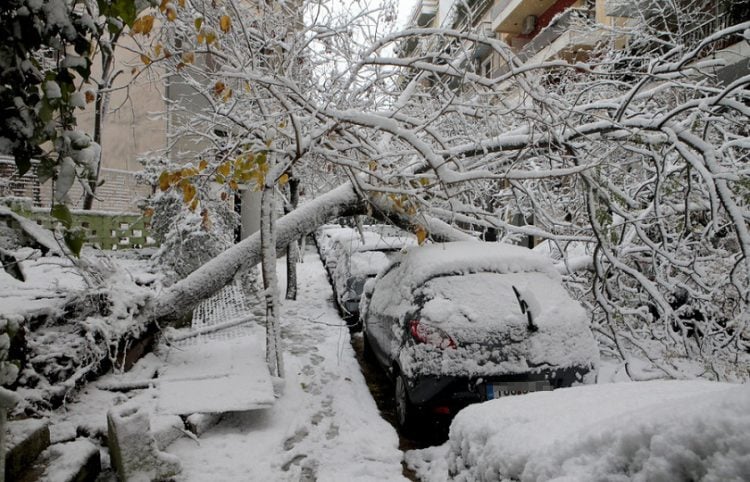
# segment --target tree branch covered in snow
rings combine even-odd
[[[244,182],[273,186],[292,165],[314,194],[321,187],[320,172],[332,190],[279,220],[277,249],[333,216],[368,211],[447,238],[458,238],[460,231],[517,243],[529,237],[549,240],[568,262],[566,246],[578,248],[591,262],[567,264],[592,268],[569,275],[569,287],[587,304],[605,350],[627,361],[633,356],[649,359],[662,375],[679,376],[686,360],[698,360],[697,372],[720,378],[748,377],[741,363],[750,348],[750,267],[748,127],[750,75],[723,84],[719,76],[723,57],[706,55],[720,47],[747,40],[750,21],[695,35],[685,24],[659,26],[659,16],[641,9],[641,21],[610,29],[583,23],[575,28],[599,35],[595,48],[575,59],[524,63],[504,42],[474,32],[418,28],[390,34],[390,7],[373,8],[365,1],[338,11],[322,0],[248,8],[233,0],[214,7],[188,0],[185,7],[166,14],[168,27],[152,47],[151,57],[193,90],[202,108],[191,106],[176,139],[192,139],[214,155],[216,167],[252,152],[257,162]],[[179,313],[227,282],[243,265],[259,261],[259,239],[252,237],[231,248],[170,290],[155,309],[155,316]],[[492,79],[476,73],[473,59],[479,49],[496,53],[506,66]],[[262,162],[272,153],[278,161],[270,168]],[[409,42],[417,47],[398,50]]]

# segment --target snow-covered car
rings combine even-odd
[[[365,282],[369,279],[375,277],[382,269],[386,268],[393,259],[404,247],[416,245],[416,239],[405,237],[382,237],[366,243],[350,246],[351,249],[339,253],[332,276],[339,308],[346,318],[356,317],[359,311],[359,304]]]
[[[402,427],[408,429],[413,419],[421,414],[451,415],[470,403],[535,391],[542,391],[595,381],[599,357],[598,349],[582,306],[571,298],[562,285],[560,275],[548,259],[525,248],[497,243],[487,243],[466,241],[409,248],[370,285],[362,319],[366,354],[376,359],[386,370],[394,381],[398,420]]]
[[[372,232],[351,229],[335,234],[332,238],[332,242],[326,252],[324,263],[335,289],[334,275],[338,264],[340,260],[344,260],[350,253],[362,246],[375,244],[384,239],[380,234]]]
[[[750,475],[750,386],[706,381],[659,381],[613,383],[571,388],[497,400],[471,406],[461,411],[452,422],[449,440],[441,446],[407,452],[406,461],[421,480],[509,480],[532,481],[548,480],[587,481],[748,481]]]
[[[332,224],[327,224],[322,226],[315,231],[315,238],[321,259],[324,263],[331,246],[338,236],[352,235],[355,231],[351,228],[341,226]]]

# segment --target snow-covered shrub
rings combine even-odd
[[[17,361],[10,359],[11,343],[15,335],[20,327],[17,319],[10,318],[0,318],[0,386],[6,386],[14,383],[18,375],[19,365]]]
[[[200,210],[191,210],[176,192],[158,193],[151,202],[154,213],[152,219],[152,235],[160,244],[160,248],[153,258],[179,277],[183,278],[230,246],[234,241],[234,230],[240,221],[229,203],[221,201],[203,200]]]
[[[154,260],[159,263],[177,279],[183,278],[233,244],[235,228],[239,225],[239,217],[225,193],[218,193],[210,179],[200,174],[198,170],[189,166],[175,167],[162,157],[141,158],[145,170],[140,175],[142,180],[152,185],[155,195],[148,201],[147,208],[153,211],[151,222],[151,234],[161,246],[154,256]],[[184,175],[181,184],[172,187],[161,185],[165,175],[170,176]],[[190,177],[184,173],[191,171]]]

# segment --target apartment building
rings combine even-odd
[[[629,25],[637,15],[662,15],[663,11],[655,0],[419,0],[413,9],[408,25],[414,27],[428,27],[467,30],[504,41],[522,63],[537,63],[552,59],[564,59],[572,62],[585,61],[590,51],[605,39],[605,30]],[[685,44],[692,45],[708,33],[747,20],[748,1],[719,0],[710,4],[702,14],[678,22],[664,18],[664,30],[675,29]],[[449,45],[437,46],[433,38],[430,45],[412,40],[403,43],[398,52],[400,56],[409,56],[417,52],[436,48],[453,49],[461,59],[461,65],[490,78],[495,78],[507,73],[508,68],[499,55],[486,47]],[[734,80],[747,71],[748,41],[719,46],[713,54],[724,56],[728,65],[717,74],[725,81]]]
[[[136,173],[143,169],[137,158],[149,152],[165,155],[174,162],[191,162],[208,145],[204,135],[191,133],[188,128],[202,112],[210,108],[205,91],[210,91],[215,82],[209,77],[222,67],[210,54],[195,55],[195,64],[207,72],[202,79],[199,72],[195,76],[206,88],[202,89],[189,85],[178,75],[169,73],[155,61],[146,68],[141,53],[166,25],[160,25],[158,18],[149,37],[124,35],[119,38],[111,71],[114,80],[107,96],[104,109],[106,113],[102,125],[100,176],[103,184],[97,188],[97,197],[93,204],[93,210],[114,213],[139,213],[138,202],[151,195],[151,187],[137,182]],[[17,175],[13,158],[0,157],[0,196],[27,197],[38,208],[50,208],[52,201],[52,182],[40,184],[34,167],[24,176]],[[234,201],[242,220],[242,238],[259,229],[260,195],[246,186],[240,186],[240,191]],[[241,7],[249,12],[248,18],[261,19],[270,9],[277,12],[281,7],[275,3],[256,0],[243,0]],[[78,128],[88,133],[94,133],[95,103],[91,102],[76,114]],[[289,21],[289,25],[297,29],[301,28],[301,1],[295,0],[284,3],[285,11],[296,12]],[[71,208],[82,209],[84,195],[83,188],[75,182],[69,193]],[[100,78],[102,74],[101,58],[96,55],[92,67],[92,79]],[[208,130],[213,126],[203,124],[196,127]]]

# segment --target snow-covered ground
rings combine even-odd
[[[271,408],[225,414],[220,422],[196,439],[183,436],[165,450],[181,459],[183,470],[176,480],[187,481],[290,481],[309,480],[332,481],[402,480],[402,453],[398,448],[398,437],[394,428],[381,417],[366,384],[350,342],[350,335],[332,303],[332,292],[317,254],[310,247],[298,269],[299,288],[297,301],[282,301],[282,322],[286,376],[282,393]],[[88,386],[63,409],[52,414],[53,438],[57,440],[69,438],[77,429],[92,436],[101,437],[107,434],[106,415],[108,408],[127,401],[157,409],[158,388],[120,393],[98,389],[97,385],[105,385],[123,381],[122,377],[108,375]],[[160,350],[161,361],[151,354],[126,375],[125,379],[140,380],[151,378],[155,370],[162,371],[164,360],[176,359]],[[156,430],[171,419],[152,417],[152,429]],[[278,262],[279,280],[285,281],[285,259]],[[189,345],[175,348],[186,352],[192,349]],[[195,398],[206,398],[195,392]],[[262,351],[262,342],[257,344]]]
[[[622,383],[625,377],[621,365],[603,360],[597,385],[506,398],[471,406],[459,413],[451,428],[450,440],[440,446],[406,452],[406,459],[411,468],[425,481],[458,480],[653,480],[750,480],[750,387],[701,381]],[[299,288],[297,301],[282,301],[282,322],[286,375],[282,393],[270,408],[225,414],[221,420],[198,438],[182,436],[165,449],[183,462],[179,481],[291,481],[310,480],[331,481],[402,480],[402,454],[395,429],[381,417],[353,353],[349,332],[332,303],[332,292],[317,254],[310,248],[298,268]],[[130,400],[156,409],[158,388],[120,393],[96,388],[119,379],[109,374],[71,399],[64,408],[51,415],[53,441],[72,440],[77,433],[101,439],[107,434],[106,413],[112,407]],[[150,355],[126,376],[133,380],[146,380],[162,369],[166,359]],[[139,263],[124,261],[131,275],[147,276]],[[152,429],[158,432],[176,419],[152,418]],[[285,259],[278,262],[279,280],[285,281]],[[262,338],[262,330],[253,324],[253,336]],[[185,359],[191,347],[172,347],[182,351]],[[106,467],[107,450],[102,448]],[[255,348],[262,352],[262,340]]]
[[[298,481],[403,480],[401,462],[403,454],[398,449],[398,439],[395,429],[381,418],[354,355],[349,334],[332,303],[332,293],[317,254],[309,250],[298,268],[299,288],[297,301],[283,301],[281,317],[285,352],[286,383],[284,393],[270,409],[226,415],[216,427],[202,435],[198,442],[185,438],[179,440],[167,449],[182,460],[183,472],[179,479],[189,481],[215,480],[220,481]],[[284,263],[279,261],[279,280],[285,280]]]

